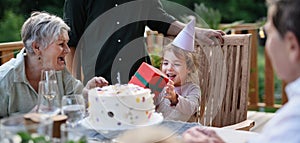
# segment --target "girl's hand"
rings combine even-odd
[[[171,104],[171,106],[176,106],[176,105],[178,102],[178,96],[175,92],[174,82],[170,80],[169,81],[166,86],[165,94],[164,98],[166,98],[170,100]]]

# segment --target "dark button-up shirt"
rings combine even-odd
[[[119,72],[121,76],[121,82],[126,83],[142,62],[147,61],[147,53],[145,49],[144,36],[145,26],[147,26],[151,29],[166,34],[171,23],[176,20],[163,10],[159,0],[76,0],[65,0],[65,13],[64,18],[66,22],[71,28],[69,46],[77,47],[76,50],[80,49],[80,54],[77,54],[76,58],[81,60],[74,62],[82,67],[85,83],[95,75],[104,77],[111,83],[117,83],[117,73]],[[81,71],[79,67],[77,71]]]

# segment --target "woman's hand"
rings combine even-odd
[[[174,82],[170,80],[169,81],[166,86],[165,94],[164,98],[166,98],[170,100],[171,104],[171,106],[176,106],[176,105],[178,102],[178,96],[175,92],[175,89]]]
[[[82,92],[86,102],[87,104],[88,98],[88,90],[96,87],[101,87],[106,86],[108,85],[108,81],[102,77],[94,77],[90,80],[89,80],[83,90],[83,92]]]
[[[182,135],[184,143],[225,143],[216,133],[216,132],[210,129],[204,127],[196,126],[185,131]]]
[[[85,87],[85,88],[90,89],[97,87],[101,87],[106,86],[108,85],[108,81],[107,81],[102,77],[95,77],[93,78],[87,82],[86,86]]]

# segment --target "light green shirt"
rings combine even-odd
[[[0,66],[0,118],[16,114],[28,113],[34,108],[38,101],[38,94],[30,84],[26,76],[25,72],[24,51],[24,47],[17,56],[17,57],[12,59],[4,64]],[[59,97],[55,99],[60,101],[57,102],[60,103],[62,96],[66,95],[82,93],[83,85],[80,81],[76,79],[65,69],[61,71],[57,71],[56,76],[57,76],[59,91]]]

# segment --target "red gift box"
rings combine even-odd
[[[155,95],[155,97],[160,93],[168,82],[169,80],[167,76],[158,69],[144,62],[141,65],[136,72],[129,82],[130,83],[141,86],[142,87],[151,89],[151,90]]]

